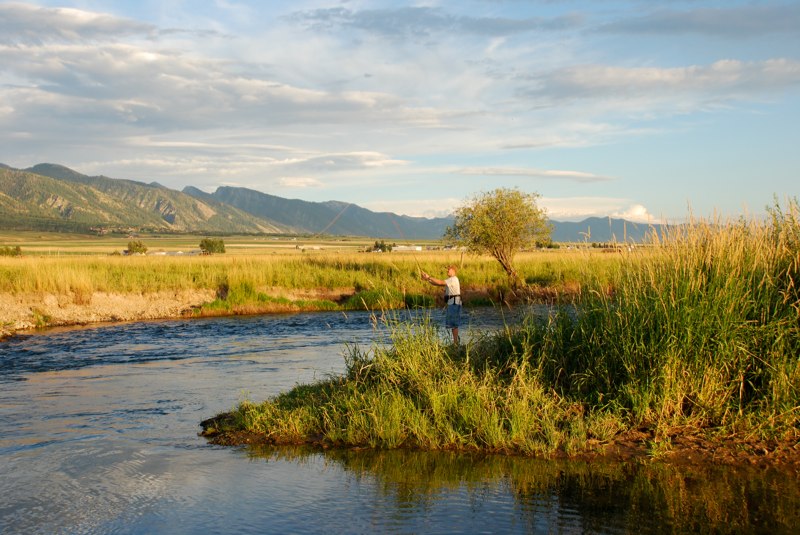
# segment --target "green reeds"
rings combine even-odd
[[[793,201],[785,211],[776,206],[768,221],[696,221],[654,237],[654,250],[644,255],[624,256],[617,270],[587,282],[577,307],[560,309],[547,318],[533,318],[478,339],[457,352],[445,344],[430,324],[396,324],[390,346],[376,345],[367,353],[352,347],[346,357],[346,375],[313,385],[300,387],[261,404],[243,403],[233,413],[234,428],[265,434],[278,443],[308,440],[383,448],[473,449],[538,454],[584,451],[597,441],[606,441],[623,429],[647,426],[659,437],[659,430],[679,426],[764,438],[797,438],[800,421],[800,223],[798,205]],[[654,440],[654,453],[670,446],[667,442]]]
[[[797,285],[800,262],[798,205],[794,201],[785,212],[776,206],[769,221],[698,221],[669,230],[659,241],[659,252],[633,265],[623,264],[619,277],[612,281],[613,292],[594,291],[581,303],[576,320],[559,319],[550,324],[553,332],[541,340],[554,339],[545,377],[563,394],[596,404],[612,401],[629,410],[637,420],[672,425],[687,423],[712,427],[735,426],[747,415],[757,415],[768,428],[790,430],[800,416],[800,289]]]
[[[417,448],[496,451],[546,455],[558,450],[577,451],[585,446],[587,439],[608,435],[608,426],[618,429],[621,424],[610,422],[615,417],[587,418],[582,407],[553,393],[536,375],[534,369],[523,359],[508,359],[504,366],[490,366],[471,358],[470,347],[464,353],[444,343],[435,327],[425,322],[418,324],[396,324],[390,345],[376,345],[367,354],[353,346],[346,356],[346,375],[298,388],[260,404],[244,401],[228,419],[230,427],[263,434],[278,443],[293,443],[313,439],[333,444],[369,446],[375,448],[413,447]],[[475,348],[484,348],[480,342]]]

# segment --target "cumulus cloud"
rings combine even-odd
[[[440,112],[421,108],[410,109],[398,98],[385,93],[358,91],[334,92],[294,86],[274,80],[234,74],[225,62],[187,56],[175,51],[143,48],[128,44],[107,43],[102,45],[0,46],[0,62],[6,72],[29,82],[4,91],[4,101],[18,113],[7,115],[8,120],[22,123],[41,113],[44,125],[72,120],[71,126],[127,124],[154,131],[178,131],[184,129],[216,128],[222,124],[236,124],[238,128],[306,124],[383,124],[390,121],[396,124],[416,125],[440,122]]]
[[[546,209],[548,217],[554,220],[577,221],[592,217],[609,217],[620,218],[637,223],[656,224],[661,223],[661,219],[655,216],[643,205],[629,199],[608,197],[542,197],[539,202],[540,206]]]
[[[470,167],[457,170],[455,173],[466,175],[497,176],[527,177],[532,178],[543,178],[559,180],[566,180],[585,183],[614,180],[610,177],[585,172],[566,170],[549,170],[530,168],[483,167]]]
[[[656,218],[652,215],[644,205],[640,204],[633,204],[620,211],[612,212],[611,215],[612,217],[624,219],[635,222],[654,223],[656,222]]]

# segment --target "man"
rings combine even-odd
[[[436,286],[445,286],[445,292],[446,310],[445,327],[452,330],[453,342],[455,345],[459,345],[459,339],[458,328],[459,328],[462,303],[460,292],[460,283],[456,273],[456,268],[453,264],[447,267],[447,274],[448,278],[444,280],[437,279],[422,271],[422,279]]]

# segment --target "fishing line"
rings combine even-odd
[[[353,203],[347,203],[344,207],[330,222],[327,226],[316,234],[311,237],[313,238],[317,238],[331,228],[336,222],[344,213],[349,207]]]
[[[390,219],[396,229],[402,240],[409,241],[405,237],[396,220],[391,214]],[[412,255],[415,261],[418,270],[418,274],[421,278],[422,271],[421,266],[416,256],[416,249],[412,248]]]

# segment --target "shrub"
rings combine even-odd
[[[204,254],[225,253],[224,241],[221,239],[205,238],[201,240],[199,247]]]
[[[128,242],[127,254],[144,254],[147,252],[148,248],[141,240],[136,240]]]

